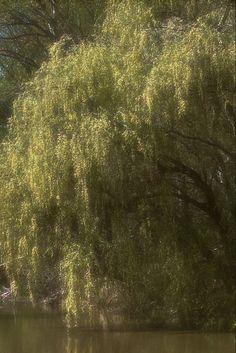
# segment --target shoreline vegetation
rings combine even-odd
[[[19,6],[12,0],[9,5],[0,3],[0,33],[4,33],[4,55],[0,54],[0,88],[3,93],[0,103],[0,118],[3,123],[0,151],[0,297],[3,301],[29,301],[33,306],[39,303],[58,308],[68,328],[91,327],[111,328],[114,323],[128,327],[130,323],[149,327],[214,331],[231,331],[235,326],[235,272],[236,268],[235,207],[236,106],[235,101],[235,9],[232,1],[204,0],[171,1],[123,0],[89,1],[87,7],[78,1],[36,1],[35,8],[31,1],[26,0]]]
[[[216,329],[207,328],[197,329],[196,331],[195,327],[181,326],[181,324],[176,322],[170,322],[164,326],[158,325],[148,322],[128,319],[125,315],[121,313],[117,316],[117,313],[110,313],[106,314],[106,319],[104,316],[100,316],[97,322],[91,326],[87,319],[82,320],[78,326],[74,327],[68,327],[64,319],[65,314],[58,305],[58,301],[56,304],[52,298],[46,298],[41,302],[33,304],[27,297],[21,298],[15,298],[9,287],[5,287],[1,289],[0,300],[0,313],[2,318],[11,315],[15,318],[31,316],[36,319],[44,316],[48,316],[50,317],[56,315],[59,319],[62,326],[70,332],[83,331],[87,332],[102,331],[116,332],[143,331],[164,332],[185,333],[235,333],[235,327],[230,328],[225,330],[220,328]]]

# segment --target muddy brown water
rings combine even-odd
[[[144,331],[103,332],[101,331],[75,331],[72,333],[67,332],[63,326],[60,316],[54,313],[25,310],[19,312],[12,310],[8,310],[0,307],[0,353],[235,353],[234,334],[214,333],[203,333],[163,331]]]

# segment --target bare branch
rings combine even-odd
[[[232,1],[230,0],[229,0],[227,4],[226,8],[222,17],[218,25],[218,30],[222,30],[222,29],[226,22],[230,12],[231,6]]]
[[[26,36],[33,37],[44,37],[45,39],[46,35],[45,34],[35,33],[31,32],[33,33],[24,33],[12,36],[13,35],[5,37],[1,36],[0,35],[0,40],[16,40],[18,39],[28,37]]]
[[[30,67],[38,69],[39,67],[39,65],[37,64],[31,59],[13,51],[6,49],[1,49],[0,52],[0,56],[8,57],[16,60],[27,67],[31,66]]]

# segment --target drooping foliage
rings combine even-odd
[[[232,194],[235,190],[233,161],[235,152],[234,140],[235,123],[233,119],[234,57],[232,38],[228,33],[221,33],[202,21],[193,28],[183,27],[178,39],[171,42],[163,36],[163,27],[156,22],[156,13],[169,12],[168,2],[155,2],[157,8],[151,8],[143,1],[114,1],[107,7],[105,20],[93,42],[86,41],[75,47],[67,36],[50,48],[50,60],[41,67],[32,81],[28,83],[23,94],[16,100],[8,138],[3,141],[1,158],[0,199],[1,247],[8,277],[15,293],[27,295],[35,302],[60,292],[60,299],[67,313],[67,323],[72,326],[79,325],[85,317],[93,325],[103,313],[105,321],[109,321],[109,314],[117,310],[125,312],[130,320],[138,319],[157,325],[181,325],[190,327],[231,327],[233,320],[234,279],[233,231],[235,218]]]

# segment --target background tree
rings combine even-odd
[[[35,0],[15,1],[2,1],[0,3],[0,67],[2,86],[5,85],[9,88],[2,89],[1,93],[2,101],[0,108],[0,115],[1,123],[4,124],[11,113],[12,101],[20,91],[23,83],[29,79],[32,75],[40,66],[43,61],[48,59],[48,50],[49,46],[56,42],[64,35],[69,35],[75,43],[90,38],[96,24],[102,12],[105,2],[100,0],[92,1],[75,1],[45,0],[39,1]]]

